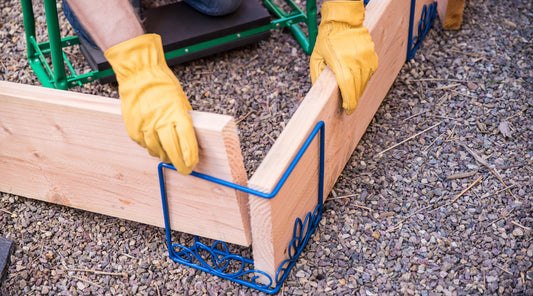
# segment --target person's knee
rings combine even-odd
[[[68,4],[67,1],[63,0],[62,7],[63,5],[63,12],[66,18],[78,36],[94,48],[98,48],[96,44],[93,40],[90,35],[85,29],[82,25],[81,23]]]
[[[232,13],[238,9],[242,2],[242,0],[184,0],[185,2],[198,11],[207,15],[214,16],[219,16],[226,15]]]
[[[68,4],[66,0],[62,1],[63,12],[66,18],[71,25],[77,35],[93,48],[98,49],[98,47],[88,32],[83,26],[77,17]],[[138,17],[141,18],[141,0],[130,0],[130,3]]]

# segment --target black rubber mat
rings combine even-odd
[[[0,287],[2,282],[7,276],[7,272],[11,261],[10,258],[14,250],[14,243],[12,240],[4,238],[0,238]]]
[[[270,23],[270,13],[257,1],[244,0],[238,10],[231,14],[224,16],[208,16],[198,12],[183,2],[179,2],[143,11],[144,27],[147,33],[157,33],[162,37],[163,47],[165,52],[193,45],[202,42],[266,25]],[[206,49],[181,56],[167,61],[169,65],[172,65],[189,61],[257,42],[269,37],[270,31],[262,33],[211,47]],[[93,48],[82,40],[81,49],[89,64],[92,69],[102,71],[111,67],[100,50]],[[115,77],[107,77],[100,80],[105,83],[115,81]]]

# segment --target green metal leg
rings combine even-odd
[[[65,68],[61,43],[60,30],[58,20],[57,8],[55,0],[44,0],[46,18],[50,45],[53,69],[54,76],[55,82],[54,80],[55,88],[67,90],[67,82]]]
[[[306,10],[305,14],[292,0],[285,0],[285,1],[292,11],[288,12],[285,11],[280,7],[274,4],[272,0],[262,0],[265,7],[279,19],[275,21],[279,24],[277,28],[288,26],[296,39],[306,54],[311,54],[315,43],[318,31],[317,20],[317,15],[316,0],[306,1]],[[303,32],[298,23],[305,23],[308,30],[308,36]]]
[[[21,0],[21,4],[23,13],[23,22],[25,30],[27,49],[27,54],[28,58],[35,57],[35,52],[34,47],[30,46],[31,42],[30,41],[31,37],[35,37],[35,29],[34,14],[31,0]]]

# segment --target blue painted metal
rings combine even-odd
[[[303,221],[298,217],[294,223],[293,238],[289,244],[288,249],[289,258],[282,262],[277,271],[274,280],[265,272],[253,268],[253,260],[231,253],[225,242],[217,241],[210,247],[202,243],[196,235],[194,245],[189,247],[172,243],[171,231],[163,170],[167,169],[176,170],[172,164],[159,163],[158,170],[165,226],[167,246],[170,258],[174,261],[258,290],[270,294],[275,294],[279,291],[316,228],[322,216],[323,204],[324,180],[325,124],[321,120],[315,127],[271,193],[266,193],[226,181],[207,175],[195,172],[191,173],[191,175],[211,182],[248,193],[263,198],[270,199],[275,197],[313,140],[320,134],[319,143],[319,161],[318,196],[317,205],[313,211],[308,213]]]
[[[410,23],[408,36],[407,57],[407,61],[410,61],[414,56],[420,45],[422,41],[425,37],[431,26],[437,14],[437,1],[433,2],[429,6],[424,4],[421,17],[418,26],[417,35],[413,37],[414,15],[415,14],[416,0],[411,0]]]

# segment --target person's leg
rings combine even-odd
[[[242,0],[183,0],[188,4],[195,9],[204,14],[212,16],[220,16],[229,14],[235,11],[241,4]]]
[[[69,22],[73,28],[75,32],[79,35],[79,37],[85,41],[94,48],[98,48],[96,43],[88,32],[84,27],[66,0],[63,0],[63,11],[66,18]],[[140,20],[141,12],[141,0],[129,0],[136,15]],[[90,3],[89,1],[86,2]]]
[[[67,0],[63,0],[63,11],[66,18],[78,36],[94,48],[98,48],[96,44],[93,40],[89,34],[81,24],[80,22],[68,4]]]

